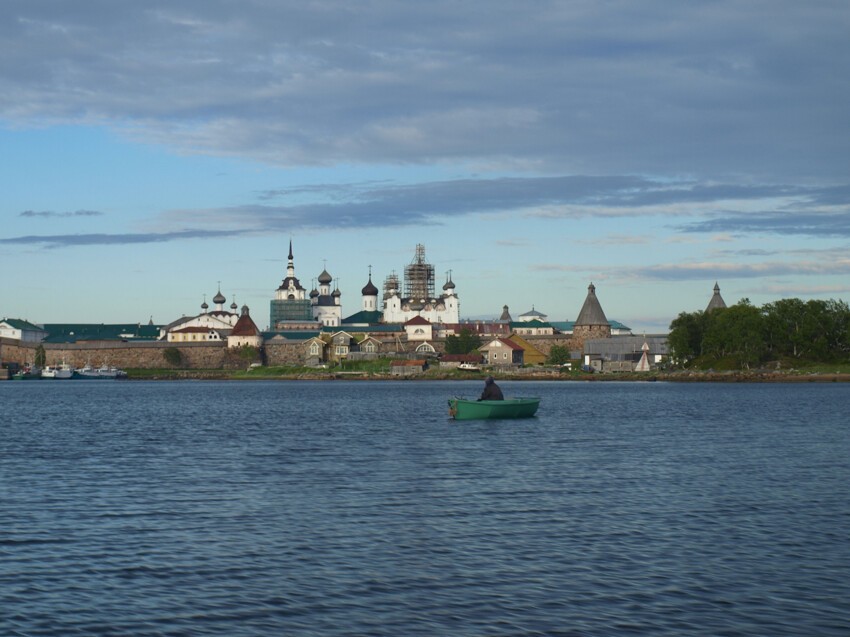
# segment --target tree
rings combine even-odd
[[[825,326],[827,344],[833,358],[846,358],[850,352],[850,307],[845,301],[828,300],[826,304],[827,323]]]
[[[784,299],[763,306],[766,346],[771,353],[778,356],[791,356],[799,359],[811,345],[810,336],[804,328],[806,320],[806,304],[798,298]]]
[[[547,364],[560,365],[571,361],[570,351],[567,347],[560,345],[553,345],[550,350],[547,360]]]
[[[572,359],[570,356],[570,349],[561,345],[553,345],[549,351],[549,355],[546,361],[549,365],[562,365],[565,363],[569,363]]]
[[[46,362],[46,353],[44,348],[42,344],[39,344],[35,351],[34,358],[33,362],[35,366],[40,367],[44,367]]]
[[[468,328],[462,328],[458,335],[450,335],[446,337],[445,348],[446,353],[451,354],[466,354],[477,350],[481,345],[481,339],[477,334]]]
[[[710,320],[706,330],[703,342],[704,353],[718,357],[733,356],[741,368],[748,369],[759,362],[766,351],[763,319],[761,311],[750,304],[749,299],[743,299],[738,304],[724,309],[714,310],[708,314]]]
[[[706,318],[703,312],[686,313],[682,312],[671,323],[668,338],[668,344],[675,360],[683,362],[698,357],[702,354],[702,344],[706,322]]]

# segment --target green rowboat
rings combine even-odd
[[[489,400],[483,401],[471,400],[460,398],[452,398],[448,400],[449,410],[449,415],[456,420],[487,419],[502,419],[525,418],[534,416],[539,406],[540,398],[534,397],[520,397],[496,401]]]

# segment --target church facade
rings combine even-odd
[[[434,283],[434,266],[425,261],[423,245],[417,245],[414,261],[405,268],[404,288],[395,273],[390,275],[385,280],[383,299],[379,300],[380,291],[373,283],[370,269],[368,282],[361,290],[360,310],[343,319],[340,289],[325,268],[318,277],[318,286],[308,293],[296,276],[292,246],[290,241],[286,275],[270,303],[269,327],[271,331],[309,330],[350,325],[404,324],[416,317],[438,324],[459,322],[459,301],[449,272],[440,294],[436,294]]]

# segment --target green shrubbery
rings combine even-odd
[[[850,358],[850,309],[844,301],[785,299],[759,307],[752,306],[747,298],[735,305],[706,312],[681,313],[671,324],[668,342],[674,359],[681,363],[702,367],[747,369],[766,361],[817,362],[847,362]]]
[[[182,355],[179,349],[175,347],[170,347],[163,350],[163,357],[168,364],[174,367],[179,367],[182,362]]]

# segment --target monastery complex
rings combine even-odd
[[[291,240],[285,274],[269,301],[267,327],[260,329],[247,306],[228,305],[219,288],[209,306],[205,299],[198,314],[182,317],[164,325],[145,324],[36,324],[20,319],[0,320],[0,362],[25,365],[33,362],[35,349],[42,348],[48,366],[66,362],[75,366],[107,364],[130,368],[163,368],[166,350],[187,369],[240,369],[248,363],[257,365],[325,367],[342,361],[386,357],[402,360],[433,361],[456,366],[462,363],[517,368],[544,364],[554,346],[568,349],[575,364],[608,371],[649,370],[667,357],[666,335],[633,335],[627,326],[607,319],[591,282],[587,294],[575,321],[554,322],[534,308],[514,320],[506,304],[499,318],[491,321],[465,321],[460,318],[460,299],[450,271],[438,290],[434,266],[426,261],[424,245],[417,245],[412,261],[405,267],[403,279],[394,273],[385,277],[381,290],[373,283],[371,269],[360,293],[359,310],[344,316],[339,286],[324,268],[308,290],[297,276]],[[446,338],[466,333],[476,336],[482,344],[477,351],[464,355],[445,354]],[[717,283],[707,309],[725,306]]]

